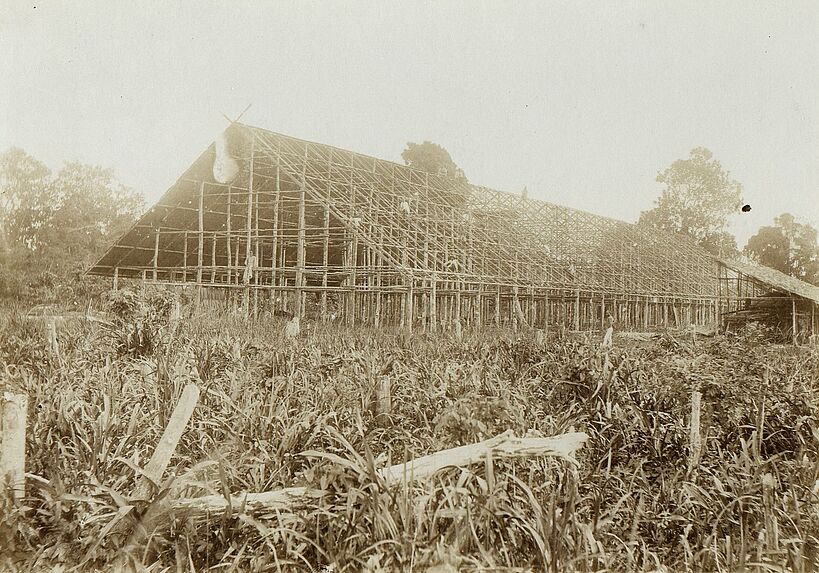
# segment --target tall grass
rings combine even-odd
[[[500,331],[466,332],[462,338],[316,325],[297,342],[283,340],[281,323],[224,316],[191,316],[173,326],[162,313],[141,320],[150,345],[128,343],[133,313],[123,312],[111,326],[77,322],[61,327],[61,362],[48,355],[41,330],[15,313],[0,318],[0,366],[4,387],[29,393],[28,498],[16,503],[6,498],[0,511],[3,568],[24,570],[62,565],[87,570],[108,568],[126,541],[132,522],[163,498],[307,486],[327,493],[287,510],[250,514],[238,506],[219,516],[167,512],[152,532],[148,548],[133,558],[149,570],[353,571],[424,570],[652,571],[657,570],[814,570],[819,568],[819,397],[816,392],[819,357],[815,351],[762,345],[752,334],[688,344],[667,336],[656,342],[601,352],[593,340],[565,338],[540,343]],[[508,429],[520,434],[549,435],[575,429],[591,435],[576,467],[546,459],[490,460],[485,465],[444,470],[430,480],[391,488],[379,479],[375,469],[441,449],[484,439]],[[174,456],[168,477],[148,500],[130,497],[181,390],[189,381],[201,385],[200,402]],[[687,469],[689,396],[694,388],[703,392],[704,454],[696,471]],[[391,378],[393,410],[388,419],[373,417],[374,388],[384,376]]]

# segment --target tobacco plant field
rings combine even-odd
[[[49,347],[42,321],[8,308],[0,319],[0,379],[4,390],[29,395],[26,496],[15,500],[6,492],[0,503],[0,569],[12,571],[106,571],[114,568],[136,519],[167,499],[307,486],[326,493],[290,509],[254,513],[240,506],[207,515],[164,510],[143,546],[126,561],[138,571],[811,571],[819,569],[819,354],[816,349],[768,345],[759,330],[705,339],[669,332],[639,343],[615,334],[613,348],[601,349],[602,333],[534,336],[530,333],[495,330],[425,333],[312,324],[295,340],[283,338],[283,324],[272,318],[253,321],[214,312],[171,320],[173,303],[159,292],[147,297],[120,293],[108,299],[105,321],[67,320],[57,325],[58,354]],[[577,430],[589,435],[574,464],[549,458],[492,459],[483,464],[442,470],[432,478],[392,487],[377,478],[375,469],[447,448],[477,442],[509,430],[520,436],[549,436]],[[200,398],[163,480],[148,497],[134,497],[134,490],[186,383],[200,386]],[[698,465],[688,467],[691,393],[702,392],[702,454]],[[392,409],[388,416],[374,416],[375,387],[387,377],[392,390]]]

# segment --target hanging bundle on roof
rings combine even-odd
[[[226,184],[232,182],[236,177],[240,170],[240,166],[236,158],[237,143],[236,139],[228,129],[221,133],[214,142],[215,146],[215,157],[213,167],[213,177],[220,183]]]

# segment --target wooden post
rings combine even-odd
[[[155,238],[154,252],[153,263],[153,282],[157,281],[158,265],[159,244],[160,240],[160,229],[158,228],[156,229]]]
[[[382,291],[381,293],[382,283],[383,255],[380,252],[377,257],[377,263],[378,267],[376,279],[376,287],[377,291],[376,296],[376,304],[374,325],[377,329],[381,324],[382,306]],[[379,228],[379,244],[384,245],[384,230],[383,226]]]
[[[201,306],[202,292],[202,281],[203,265],[204,243],[204,181],[202,181],[199,186],[198,209],[198,240],[197,269],[196,280],[197,284],[196,291],[196,305],[197,309]]]
[[[217,266],[216,251],[217,233],[214,231],[213,235],[211,247],[211,263],[210,282],[213,283],[215,282],[216,266]]]
[[[278,255],[279,213],[280,209],[279,205],[280,191],[280,153],[277,149],[276,168],[276,184],[274,201],[273,228],[271,270],[271,286],[275,287],[278,263]],[[275,314],[276,306],[275,302],[277,290],[274,287],[271,291],[271,299],[273,302],[273,310]]]
[[[302,295],[304,284],[305,248],[305,209],[306,187],[306,173],[308,157],[308,148],[305,142],[304,161],[302,168],[299,197],[298,218],[297,245],[297,258],[295,279],[296,295],[296,302],[294,310],[294,316],[300,319],[303,315],[304,311],[302,303]]]
[[[407,280],[406,303],[406,321],[405,325],[408,332],[411,333],[413,329],[413,318],[414,296],[413,292],[414,282],[414,277],[412,276]]]
[[[227,264],[227,284],[232,283],[232,257],[231,241],[232,237],[231,226],[232,213],[231,215],[232,191],[232,187],[228,185],[227,200],[226,229],[226,242]]]
[[[115,291],[119,290],[118,289],[118,281],[119,267],[115,267],[114,269],[113,280],[112,289]]]
[[[792,335],[793,345],[797,344],[797,318],[796,299],[792,297]]]
[[[576,290],[575,306],[574,327],[575,332],[580,330],[580,290],[578,287]]]
[[[182,281],[185,282],[187,281],[188,255],[188,231],[186,230],[183,234],[183,268]],[[174,282],[176,279],[176,274],[174,271]]]
[[[248,272],[247,267],[249,267],[251,258],[253,253],[252,244],[252,227],[253,205],[254,164],[254,149],[255,139],[251,144],[249,166],[246,223],[246,235],[245,258],[246,273],[252,272],[252,268]],[[244,312],[245,318],[248,318],[250,310],[250,302],[251,282],[248,277],[244,290]]]
[[[501,312],[500,308],[501,302],[501,288],[499,284],[498,286],[495,299],[495,314],[494,319],[496,327],[500,327],[500,320]]]
[[[435,332],[437,327],[437,272],[433,270],[430,285],[429,314],[429,327],[431,332]],[[433,254],[433,268],[435,268],[435,257]]]
[[[197,403],[199,395],[199,388],[193,384],[188,384],[184,389],[159,442],[143,472],[143,476],[138,483],[131,499],[150,499],[155,487],[159,486],[165,471]],[[153,503],[136,525],[128,540],[126,548],[121,552],[117,562],[116,570],[123,570],[129,556],[135,557],[135,553],[137,549],[149,535],[158,517],[167,511],[166,503]]]
[[[184,389],[172,413],[169,421],[157,446],[144,470],[144,474],[134,491],[133,498],[142,499],[148,498],[152,492],[153,484],[160,484],[165,471],[197,403],[200,390],[196,384],[187,384]]]
[[[356,284],[357,280],[356,273],[358,241],[358,229],[356,225],[356,187],[353,180],[354,162],[355,156],[351,151],[350,158],[350,173],[349,180],[350,204],[348,214],[349,220],[353,222],[352,235],[347,246],[348,250],[347,261],[347,281],[349,290],[347,296],[347,324],[351,326],[355,324],[357,315],[356,296]]]
[[[321,320],[327,321],[327,298],[328,276],[329,246],[329,226],[330,214],[329,205],[324,205],[323,238],[323,249],[322,264],[323,268],[322,279],[321,308]]]
[[[701,454],[702,447],[700,431],[700,419],[701,399],[702,395],[700,391],[693,391],[691,398],[690,437],[689,464],[689,472],[693,470],[698,466]]]
[[[234,262],[234,268],[235,272],[234,274],[235,280],[235,284],[239,285],[240,275],[239,271],[240,259],[240,238],[237,234],[236,239]]]
[[[549,297],[548,290],[544,296],[544,333],[548,335],[550,323],[550,301]]]
[[[0,485],[9,484],[12,488],[12,494],[16,499],[21,500],[25,497],[25,443],[28,400],[26,395],[4,392],[2,407],[2,427],[0,445]]]
[[[384,418],[388,418],[391,413],[391,381],[389,377],[385,376],[378,381],[376,387],[376,396],[374,412],[376,420],[383,420]]]

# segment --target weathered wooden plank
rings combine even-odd
[[[199,389],[195,384],[188,384],[184,389],[159,442],[150,460],[144,469],[144,476],[138,485],[132,497],[140,499],[149,497],[153,482],[158,484],[161,480],[179,441],[198,401]]]
[[[0,484],[11,484],[13,495],[18,499],[22,499],[25,495],[25,445],[28,399],[27,395],[4,392],[2,403],[2,440],[0,440]]]

